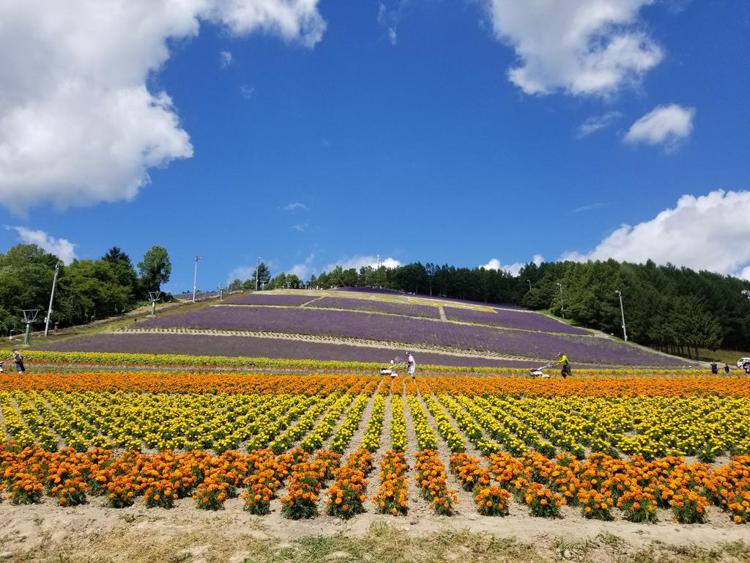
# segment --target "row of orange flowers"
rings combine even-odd
[[[490,469],[496,481],[513,491],[519,501],[528,505],[532,514],[539,516],[558,517],[561,505],[580,506],[583,516],[607,521],[613,518],[612,510],[616,507],[621,510],[625,519],[635,522],[656,522],[658,508],[672,509],[674,519],[681,523],[693,523],[706,521],[708,505],[713,504],[728,512],[737,524],[750,521],[750,456],[738,456],[725,466],[714,468],[704,463],[686,464],[683,458],[671,457],[648,461],[636,455],[630,462],[595,453],[583,462],[567,454],[561,454],[553,461],[535,452],[527,452],[518,459],[504,453],[495,453],[490,456]]]
[[[404,452],[400,450],[388,450],[382,458],[380,466],[380,486],[375,495],[374,500],[380,513],[395,515],[405,515],[408,511],[408,486],[406,474],[408,468]]]
[[[286,482],[288,492],[281,500],[285,516],[292,518],[307,518],[317,515],[320,493],[329,480],[335,480],[327,495],[328,513],[347,518],[363,510],[367,474],[372,470],[372,456],[365,450],[357,450],[340,469],[340,454],[323,450],[312,455],[300,449],[277,455],[267,449],[244,454],[231,450],[217,456],[201,451],[178,453],[166,451],[155,454],[126,452],[118,456],[109,450],[95,449],[82,453],[66,449],[51,454],[36,447],[22,448],[10,442],[0,443],[0,487],[14,503],[38,503],[46,492],[64,507],[84,503],[89,495],[103,496],[111,507],[129,506],[141,495],[148,507],[172,507],[176,499],[191,496],[199,508],[216,510],[243,488],[244,509],[257,514],[268,513],[271,501]],[[739,456],[718,469],[702,463],[686,464],[683,458],[671,457],[650,461],[637,457],[628,462],[596,453],[583,462],[563,453],[553,460],[529,451],[517,459],[505,453],[492,453],[486,470],[479,459],[459,452],[451,457],[451,469],[466,490],[471,490],[480,513],[491,515],[507,515],[509,491],[536,516],[558,517],[561,505],[579,506],[585,518],[613,519],[613,509],[620,508],[625,519],[636,522],[654,522],[659,508],[671,510],[677,522],[690,523],[705,521],[709,504],[725,510],[737,524],[750,521],[750,456]],[[437,513],[452,514],[457,498],[449,488],[444,466],[434,449],[417,452],[416,470],[418,487]],[[381,486],[373,499],[381,513],[404,514],[408,508],[405,459],[402,452],[387,452],[381,466]]]
[[[482,466],[480,459],[465,453],[452,453],[450,460],[450,468],[460,482],[465,490],[473,493],[474,500],[480,513],[487,516],[504,516],[508,514],[508,510],[510,494],[507,490],[492,483],[492,477],[489,471]]]
[[[324,395],[345,390],[353,386],[363,387],[377,375],[293,374],[285,375],[220,373],[154,372],[94,372],[71,373],[52,372],[46,373],[37,372],[18,377],[14,374],[0,375],[0,384],[4,389],[78,391],[102,391],[247,393],[264,394],[317,394]],[[430,387],[434,393],[470,395],[559,396],[674,396],[714,395],[750,397],[750,388],[745,377],[722,377],[687,375],[659,376],[593,376],[569,379],[534,380],[524,377],[459,376],[449,377],[430,377]],[[408,394],[416,393],[416,387],[410,381],[404,385]]]

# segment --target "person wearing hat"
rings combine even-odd
[[[558,354],[558,359],[557,363],[562,365],[561,372],[561,376],[564,378],[568,378],[566,377],[572,374],[569,361],[567,356],[562,352]]]
[[[25,372],[24,359],[22,353],[17,349],[13,349],[11,357],[15,364],[16,370],[18,374],[24,374]]]

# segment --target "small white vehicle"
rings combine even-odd
[[[750,357],[744,357],[737,360],[737,368],[742,369],[746,363],[750,363]]]
[[[540,367],[529,370],[529,376],[532,378],[550,378],[550,375],[544,372],[544,370],[552,366],[551,362]]]

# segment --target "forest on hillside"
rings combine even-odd
[[[550,312],[573,323],[623,337],[618,289],[622,294],[628,338],[632,341],[676,354],[696,357],[699,349],[719,349],[750,350],[750,282],[728,276],[669,265],[659,266],[652,262],[636,264],[608,260],[592,262],[560,262],[525,265],[516,277],[505,271],[416,263],[390,268],[345,269],[338,267],[304,281],[283,272],[273,277],[268,267],[261,262],[249,280],[235,280],[229,290],[255,289],[360,287],[460,299],[492,304],[510,304]],[[22,309],[40,309],[39,323],[44,321],[56,266],[59,272],[50,326],[65,327],[124,313],[147,302],[149,291],[157,291],[170,279],[171,263],[167,249],[154,245],[136,265],[120,248],[114,247],[98,260],[77,260],[63,266],[57,258],[34,245],[19,244],[0,254],[0,336],[23,331]]]
[[[384,288],[411,293],[469,300],[486,303],[518,305],[538,310],[547,310],[564,319],[617,336],[623,336],[618,289],[622,294],[628,338],[635,342],[680,355],[697,357],[699,348],[714,350],[721,348],[750,350],[750,282],[705,271],[696,271],[671,265],[659,266],[651,261],[635,264],[609,260],[588,262],[569,261],[526,265],[516,277],[505,271],[480,268],[459,268],[447,265],[413,263],[391,269],[366,267],[359,270],[336,268],[311,279],[309,287],[361,287]]]
[[[39,309],[36,328],[44,322],[48,308],[56,267],[58,272],[50,325],[62,327],[84,323],[124,313],[148,301],[149,291],[159,291],[162,284],[168,281],[171,273],[171,263],[167,250],[160,246],[154,246],[146,252],[136,269],[128,255],[115,246],[99,259],[74,260],[70,265],[63,265],[57,257],[32,244],[20,244],[11,248],[4,254],[0,253],[0,335],[19,334],[24,328],[22,310],[27,309]]]

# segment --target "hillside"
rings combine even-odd
[[[528,367],[543,364],[564,351],[575,365],[591,366],[686,367],[685,361],[614,339],[600,333],[572,326],[546,315],[518,308],[486,305],[472,302],[378,292],[351,291],[278,290],[234,296],[222,302],[214,301],[161,313],[155,318],[143,318],[118,329],[66,339],[39,348],[57,351],[155,353],[376,362],[385,363],[409,350],[416,354],[418,363],[455,366]]]

